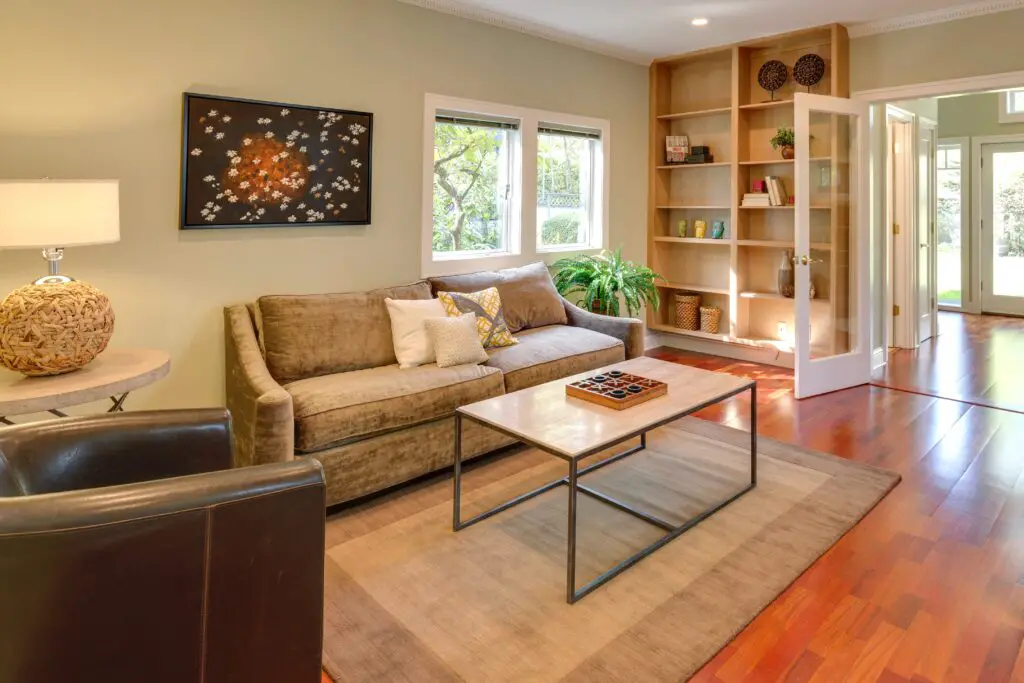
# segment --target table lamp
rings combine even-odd
[[[117,180],[0,180],[0,249],[39,248],[48,264],[49,273],[30,284],[14,290],[0,304],[0,365],[30,376],[62,374],[83,367],[105,349],[113,332],[114,316],[109,299],[97,288],[61,274],[60,265],[66,247],[111,243],[119,240],[119,185]]]

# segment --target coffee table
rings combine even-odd
[[[458,408],[455,414],[455,446],[453,531],[458,531],[560,486],[568,486],[568,518],[566,599],[571,605],[754,488],[757,480],[756,385],[755,381],[644,357],[640,357]],[[745,488],[680,525],[668,522],[580,483],[581,477],[645,449],[648,432],[745,391],[751,394],[750,481]],[[462,420],[477,422],[566,461],[569,468],[568,476],[553,481],[464,521],[461,516],[462,460]],[[663,529],[667,534],[580,587],[576,587],[577,496],[580,492]],[[665,382],[669,387],[666,395],[621,411],[566,396],[565,384],[609,370],[618,370]],[[591,465],[581,467],[581,461],[638,436],[639,444]]]

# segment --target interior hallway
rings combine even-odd
[[[916,350],[899,349],[890,352],[888,365],[875,374],[871,383],[878,386],[1024,413],[1024,319],[1000,316],[974,315],[940,311],[938,315],[939,335],[923,344]]]

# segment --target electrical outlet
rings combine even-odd
[[[782,340],[786,340],[788,336],[788,327],[785,321],[779,321],[777,324],[777,339]]]

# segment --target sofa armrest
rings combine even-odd
[[[563,305],[566,311],[569,325],[586,329],[605,334],[620,340],[624,343],[626,359],[642,356],[644,352],[644,326],[641,320],[630,318],[621,318],[592,313],[573,304],[562,296]]]
[[[225,361],[227,406],[231,414],[234,440],[234,458],[236,467],[287,461],[294,459],[294,415],[291,397],[270,374],[259,348],[252,320],[246,307],[242,305],[225,307]]]

